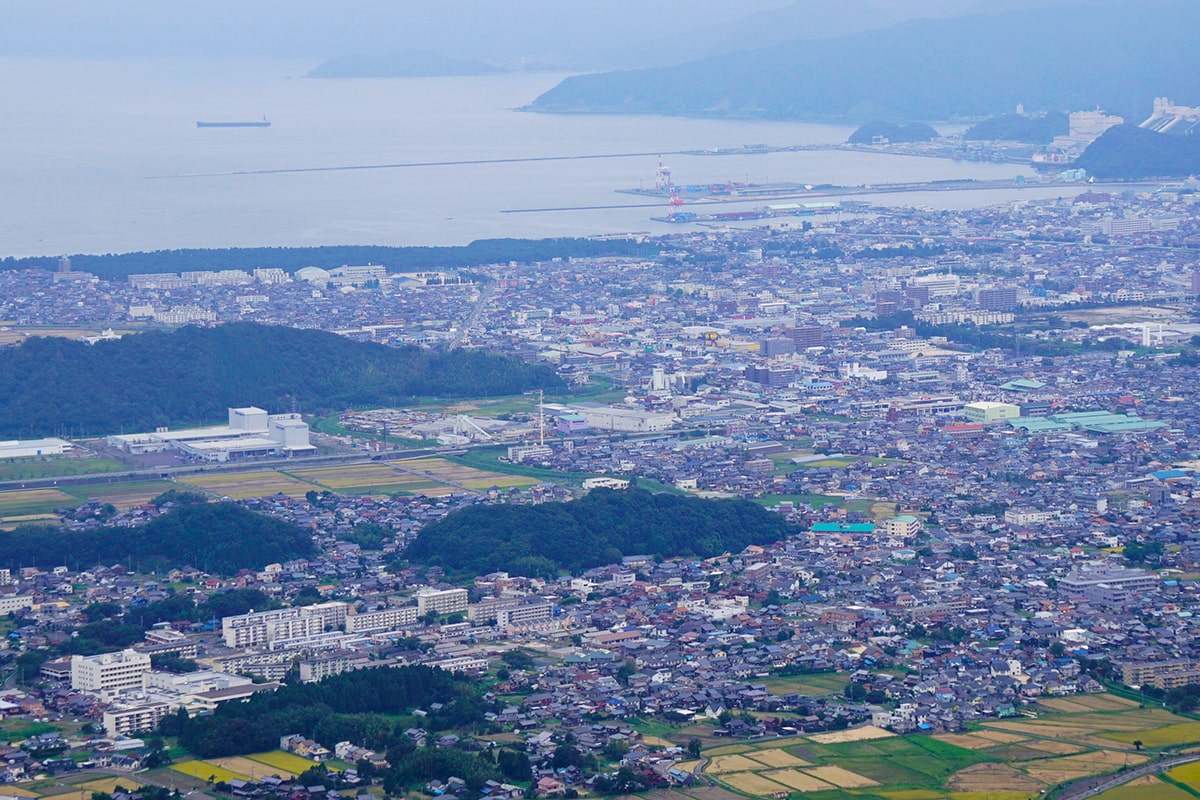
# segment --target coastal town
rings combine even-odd
[[[6,782],[97,765],[142,769],[148,735],[180,711],[193,717],[265,692],[365,669],[425,665],[490,681],[486,735],[521,743],[533,779],[478,788],[430,781],[430,793],[496,797],[598,792],[613,773],[644,787],[701,786],[765,795],[767,787],[705,765],[722,743],[829,736],[832,743],[915,735],[952,743],[1056,711],[1133,709],[1179,699],[1170,692],[1199,685],[1200,433],[1196,420],[1200,227],[1194,186],[1105,194],[1081,185],[1054,201],[1023,201],[981,210],[882,209],[855,201],[763,227],[715,225],[662,238],[638,237],[646,255],[478,265],[467,271],[393,274],[383,265],[134,275],[119,283],[72,270],[0,272],[0,315],[8,342],[56,328],[94,329],[96,347],[154,324],[266,323],[318,328],[389,345],[483,348],[551,365],[571,389],[562,395],[347,411],[287,453],[232,450],[222,484],[194,473],[203,453],[168,441],[152,455],[132,452],[127,439],[62,435],[64,457],[115,458],[123,469],[180,469],[170,484],[310,530],[320,554],[223,576],[199,564],[152,574],[132,564],[78,564],[0,571],[9,677],[0,693],[4,716],[65,726],[0,751]],[[407,562],[404,551],[425,527],[469,505],[537,505],[633,486],[698,496],[751,499],[790,524],[787,539],[702,559],[641,552],[578,574],[466,576]],[[70,531],[129,530],[169,513],[188,498],[165,496],[116,505],[96,499],[47,514]],[[382,755],[348,741],[317,744],[309,731],[293,731],[282,751],[347,764],[345,794]],[[1194,722],[1161,709],[1162,719],[1112,739],[1080,778],[1146,762],[1140,730]],[[875,784],[780,760],[800,784],[774,781],[782,795]],[[299,797],[286,779],[272,786],[235,769],[234,795]],[[7,528],[24,523],[2,503],[47,478],[5,481],[0,510]],[[390,474],[375,491],[365,477],[328,480],[340,463]],[[406,735],[420,747],[457,747],[459,739],[415,726]],[[557,754],[564,744],[607,765],[587,770]],[[1025,769],[1019,790],[1037,792],[1060,782]],[[42,460],[9,441],[11,464]],[[251,487],[266,473],[284,476],[257,497]],[[183,604],[228,614],[172,616]],[[70,644],[81,637],[101,643],[85,654]]]

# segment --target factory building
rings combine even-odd
[[[228,425],[173,431],[163,428],[151,433],[110,435],[107,439],[108,444],[134,454],[140,454],[173,450],[200,461],[223,462],[259,456],[292,456],[313,453],[316,448],[309,443],[309,427],[297,413],[273,414],[256,407],[228,408]]]
[[[72,451],[73,447],[71,443],[59,438],[42,438],[44,439],[0,441],[0,460],[14,458],[24,458],[66,454]]]

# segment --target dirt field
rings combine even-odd
[[[974,765],[964,768],[950,778],[947,785],[956,791],[974,791],[978,792],[1001,791],[1026,791],[1033,795],[1046,788],[1044,784],[1022,773],[1010,766],[993,762]]]
[[[813,741],[823,744],[833,744],[894,737],[896,734],[878,727],[870,726],[828,733],[816,734],[807,737]]]
[[[791,754],[782,749],[770,749],[755,752],[748,755],[749,757],[770,767],[799,767],[810,766],[810,763]]]
[[[715,756],[705,771],[710,773],[721,774],[731,772],[741,772],[761,769],[763,765],[742,755]]]
[[[1088,706],[1091,710],[1100,711],[1111,711],[1137,708],[1139,704],[1135,701],[1110,694],[1099,694],[1095,695],[1082,695],[1071,698],[1077,704]]]
[[[764,775],[775,781],[800,792],[807,792],[827,790],[835,788],[828,783],[796,770],[781,770],[773,772],[764,773]]]
[[[729,785],[738,790],[753,795],[769,795],[774,792],[788,792],[788,787],[752,773],[740,773],[735,775],[724,776],[722,780]]]

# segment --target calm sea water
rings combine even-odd
[[[605,205],[632,201],[615,189],[653,185],[657,160],[653,155],[627,158],[259,175],[195,175],[205,173],[399,163],[684,150],[761,143],[780,145],[845,141],[852,128],[812,124],[717,121],[645,116],[558,116],[514,112],[560,79],[558,75],[510,75],[469,78],[326,81],[301,78],[312,64],[281,61],[205,61],[182,59],[115,62],[0,58],[0,255],[43,255],[204,247],[345,244],[445,245],[492,237],[540,237],[632,231],[669,232],[680,228],[650,221],[662,211],[648,208],[505,214],[506,209]],[[1028,172],[1018,167],[839,152],[714,157],[671,156],[666,159],[679,184],[734,180],[852,184],[966,178],[1007,178]],[[1008,193],[967,192],[883,198],[884,202],[966,207],[1010,200]],[[196,120],[252,120],[267,116],[273,125],[265,129],[197,129]]]

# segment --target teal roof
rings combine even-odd
[[[1025,379],[1017,379],[1001,385],[1000,389],[1011,391],[1032,391],[1043,388],[1047,385],[1040,381]]]
[[[811,529],[812,533],[853,533],[864,534],[874,532],[875,527],[874,523],[848,523],[826,522],[814,523]]]
[[[1053,421],[1049,419],[1037,417],[1028,417],[1008,420],[1008,424],[1015,429],[1022,430],[1026,432],[1033,433],[1053,432],[1070,430],[1072,426],[1066,423]]]

